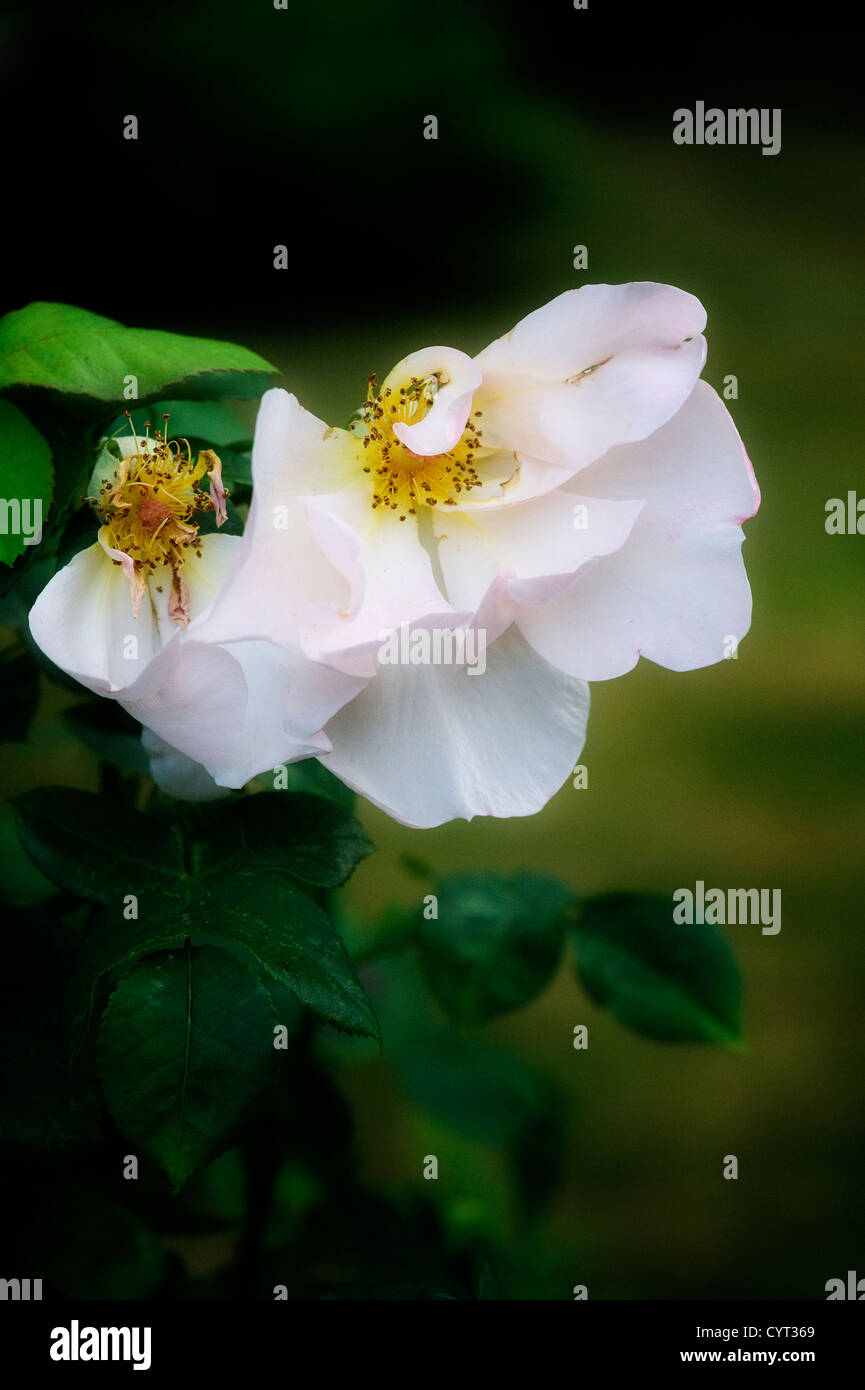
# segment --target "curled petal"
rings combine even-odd
[[[393,427],[394,435],[413,453],[420,456],[429,456],[447,453],[457,444],[465,429],[472,403],[473,393],[481,383],[482,373],[471,358],[458,350],[445,347],[431,347],[411,354],[394,368],[384,383],[383,390],[386,394],[389,389],[396,394],[414,380],[420,384],[420,399],[431,401],[427,413],[416,423],[398,421]]]
[[[184,629],[189,626],[190,618],[190,597],[188,584],[181,572],[175,571],[172,575],[172,581],[168,609],[168,616],[175,625]]]
[[[111,561],[120,565],[124,576],[128,583],[133,617],[137,619],[140,614],[147,585],[141,569],[136,566],[130,555],[110,546],[107,541],[108,527],[100,527],[98,534],[98,542]]]
[[[483,446],[515,454],[525,463],[507,500],[516,501],[550,488],[549,465],[560,470],[559,485],[613,447],[649,436],[678,411],[693,389],[705,362],[705,310],[694,296],[664,284],[636,283],[618,286],[587,286],[561,295],[526,318],[476,358],[485,378],[474,399],[483,419]],[[548,465],[547,472],[533,480],[534,460]]]
[[[206,463],[209,482],[209,491],[215,514],[216,526],[221,527],[227,519],[226,494],[222,479],[222,464],[220,459],[213,450],[208,449],[201,452],[200,459]]]

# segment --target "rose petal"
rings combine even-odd
[[[700,382],[686,404],[669,423],[644,443],[614,450],[573,485],[623,498],[641,489],[647,503],[626,543],[616,553],[601,559],[563,596],[542,608],[527,609],[518,617],[519,627],[534,648],[560,669],[588,680],[607,679],[633,668],[640,654],[673,670],[687,670],[717,662],[726,655],[728,638],[742,639],[750,626],[751,594],[741,555],[741,521],[755,511],[755,494],[741,441],[724,405],[708,385]]]
[[[34,640],[51,661],[86,686],[101,693],[114,693],[134,683],[163,643],[149,603],[144,605],[137,619],[133,617],[129,585],[121,563],[114,564],[99,542],[80,552],[52,578],[39,595],[30,612],[29,623]]]
[[[217,785],[206,769],[171,746],[151,730],[143,729],[141,743],[149,759],[151,776],[163,792],[177,799],[200,802],[216,800],[230,795],[229,789]]]
[[[563,382],[619,353],[652,351],[665,352],[702,333],[706,324],[706,311],[693,295],[672,286],[651,282],[635,282],[619,285],[589,285],[565,292],[525,317],[509,332],[482,351],[474,361],[483,371],[485,389],[494,395],[545,383]]]
[[[322,604],[335,615],[349,605],[349,589],[341,573],[327,560],[310,527],[301,496],[309,492],[312,484],[336,492],[361,477],[363,446],[345,431],[331,430],[301,407],[295,397],[278,388],[265,393],[260,406],[252,453],[253,499],[230,584],[226,584],[200,636],[216,642],[258,637],[297,646],[297,615],[310,604]]]
[[[488,625],[488,640],[493,640],[525,604],[546,603],[568,589],[577,575],[598,558],[622,547],[631,531],[644,504],[639,500],[611,500],[582,497],[560,490],[517,506],[489,509],[468,515],[444,514],[434,517],[439,557],[449,599],[456,608],[477,613],[483,608],[483,622]],[[496,603],[491,605],[490,587],[495,585]]]
[[[400,388],[407,386],[413,378],[420,381],[431,378],[435,381],[435,392],[431,407],[416,425],[398,421],[393,426],[393,434],[416,455],[429,456],[446,453],[454,447],[463,434],[472,404],[472,396],[482,379],[481,371],[468,355],[455,349],[440,346],[420,350],[403,359],[390,373],[382,388],[384,395],[390,389],[397,399]]]
[[[310,527],[327,557],[343,573],[350,584],[350,604],[344,614],[335,614],[320,607],[310,610],[301,626],[301,643],[306,654],[318,660],[328,660],[357,675],[373,676],[377,670],[376,654],[385,633],[408,621],[454,625],[455,612],[437,586],[429,556],[420,541],[417,522],[412,517],[403,522],[388,512],[372,510],[368,496],[356,491],[306,499]]]
[[[560,484],[617,445],[646,437],[675,414],[691,392],[705,361],[705,311],[694,297],[672,287],[647,283],[617,286],[589,286],[563,294],[525,318],[513,330],[481,353],[476,360],[485,376],[472,404],[481,411],[482,445],[520,456],[521,474],[510,500],[518,500]],[[558,481],[544,473],[531,480],[532,460],[564,470]]]
[[[588,687],[561,674],[535,656],[513,629],[487,649],[485,673],[472,675],[465,667],[393,665],[381,667],[378,677],[331,721],[327,728],[334,750],[319,761],[394,818],[410,826],[431,827],[459,817],[532,815],[555,793],[574,766],[583,745],[589,702]]]

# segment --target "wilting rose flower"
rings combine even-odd
[[[220,794],[218,786],[239,787],[266,766],[327,750],[331,746],[321,730],[329,715],[356,692],[359,683],[324,668],[312,680],[308,663],[299,654],[251,640],[223,646],[197,639],[196,622],[216,598],[240,546],[240,537],[199,533],[200,513],[214,510],[218,526],[227,518],[220,460],[209,450],[193,460],[187,445],[131,435],[118,440],[119,460],[106,453],[91,482],[91,497],[101,519],[97,543],[80,552],[52,578],[30,611],[30,629],[39,647],[55,663],[94,692],[114,698],[145,726],[144,741],[157,781],[172,794],[202,798]],[[207,493],[200,486],[206,473],[210,481]]]
[[[326,725],[333,748],[320,759],[340,777],[399,820],[422,827],[477,814],[512,816],[536,812],[565,780],[582,748],[588,710],[588,682],[623,674],[643,655],[674,670],[686,670],[721,660],[750,627],[750,592],[740,554],[741,524],[759,505],[754,476],[733,422],[713,389],[698,380],[705,360],[705,311],[692,295],[665,285],[640,283],[570,290],[529,316],[475,358],[446,346],[425,349],[404,359],[368,397],[348,431],[326,427],[282,390],[268,392],[261,404],[253,452],[254,499],[232,576],[200,627],[201,639],[225,644],[252,636],[356,678],[363,690]],[[487,669],[474,680],[465,664],[382,663],[383,638],[395,630],[483,632]]]

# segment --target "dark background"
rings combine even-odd
[[[384,1059],[349,1048],[338,1060],[357,1129],[362,1178],[385,1193],[418,1194],[422,1155],[435,1152],[451,1177],[435,1193],[447,1227],[488,1242],[512,1296],[568,1299],[573,1283],[588,1283],[591,1297],[822,1297],[826,1280],[865,1265],[861,1202],[864,946],[862,932],[863,538],[826,536],[825,501],[865,487],[862,464],[863,198],[859,55],[846,7],[591,3],[584,13],[567,4],[292,4],[215,3],[23,7],[10,11],[0,32],[4,145],[4,308],[37,298],[66,300],[134,324],[237,340],[271,358],[309,409],[338,424],[362,398],[369,371],[384,372],[406,352],[437,341],[474,352],[554,294],[585,282],[663,279],[697,293],[709,309],[707,380],[738,376],[740,397],[730,405],[763,487],[763,508],[745,529],[756,618],[735,662],[680,676],[644,663],[626,678],[592,687],[587,793],[566,786],[537,818],[413,833],[364,808],[379,853],[351,881],[351,905],[367,919],[393,898],[416,905],[419,893],[402,856],[421,856],[438,872],[481,866],[551,871],[586,893],[615,888],[664,892],[695,883],[782,888],[784,923],[777,938],[743,926],[728,930],[746,981],[744,1052],[663,1047],[626,1033],[582,995],[568,965],[539,1002],[483,1031],[557,1088],[563,1119],[547,1145],[549,1204],[538,1224],[521,1225],[502,1148],[446,1103],[434,1117],[398,1084],[399,1019]],[[783,108],[782,149],[674,147],[671,112],[695,104]],[[64,732],[48,698],[29,744],[3,747],[8,794],[50,781],[95,787],[95,764]],[[192,1273],[218,1268],[221,1247],[177,1245]],[[195,1191],[231,1190],[231,1155]],[[572,1051],[573,1025],[590,1024],[590,1052]],[[721,1180],[724,1154],[740,1157],[739,1182]],[[393,1011],[409,984],[380,980]],[[122,140],[123,115],[139,116],[140,140]],[[289,245],[290,270],[273,271],[274,244]],[[573,244],[589,246],[589,271],[573,270]],[[438,115],[439,141],[422,139],[424,115]],[[5,821],[9,871],[24,872]]]
[[[490,253],[490,242],[504,240],[515,247],[526,209],[545,200],[548,175],[576,184],[595,123],[627,148],[635,129],[663,150],[670,144],[672,110],[682,105],[783,107],[785,151],[799,138],[862,122],[852,103],[861,86],[846,7],[830,4],[797,12],[788,5],[661,3],[597,0],[578,13],[568,0],[516,4],[477,0],[438,0],[435,5],[288,2],[287,11],[275,11],[270,0],[212,0],[125,5],[49,3],[8,7],[0,41],[5,166],[8,180],[6,296],[12,305],[38,297],[66,300],[149,327],[191,323],[264,332],[357,318],[381,322],[447,298],[477,303],[501,290],[502,266]],[[579,116],[585,133],[567,149],[539,136],[540,115]],[[295,273],[274,279],[271,246],[290,244]],[[438,143],[421,139],[422,117],[433,112],[440,119]],[[139,141],[123,140],[123,116],[133,112],[139,119]],[[758,154],[758,173],[768,179],[777,175]]]

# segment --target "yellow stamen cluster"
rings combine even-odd
[[[384,508],[397,512],[401,522],[409,515],[416,515],[418,507],[456,506],[460,495],[483,484],[474,464],[483,451],[481,428],[470,419],[461,438],[450,452],[431,456],[416,455],[395,436],[393,426],[398,423],[414,425],[424,418],[432,407],[439,385],[437,377],[413,378],[398,390],[388,386],[379,392],[374,374],[369,380],[367,400],[358,413],[358,425],[365,426],[362,442],[369,455],[369,462],[363,469],[372,482],[371,505],[373,509]]]
[[[147,579],[166,565],[171,571],[172,599],[168,610],[175,623],[186,625],[187,591],[180,572],[188,551],[201,555],[196,513],[214,510],[213,498],[197,486],[204,475],[220,462],[211,451],[204,451],[194,460],[187,440],[171,440],[159,430],[152,439],[147,425],[147,440],[136,446],[136,452],[120,460],[113,477],[105,480],[93,501],[102,522],[100,538],[106,546],[130,558],[134,567],[134,581],[130,580],[135,611],[137,612],[136,594],[142,592]]]

